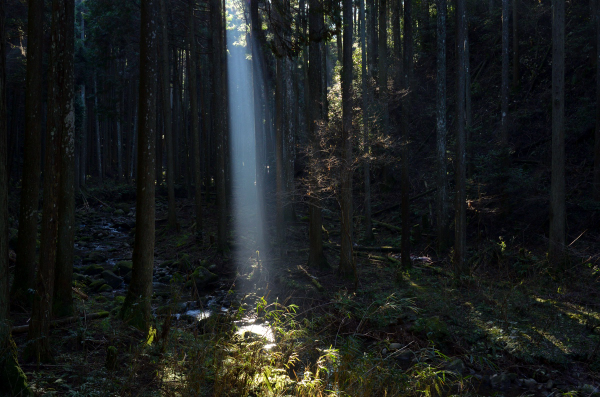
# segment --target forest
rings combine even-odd
[[[600,0],[0,0],[0,396],[600,396]]]

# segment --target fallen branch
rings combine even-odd
[[[88,300],[89,298],[89,296],[78,289],[74,287],[72,287],[72,289],[73,293],[74,293],[82,299],[84,300]]]
[[[50,323],[50,327],[53,328],[59,326],[76,322],[79,320],[83,321],[96,319],[108,317],[109,312],[105,311],[94,313],[87,315],[84,317],[75,316],[66,318],[60,319],[55,320]],[[29,328],[29,324],[25,325],[12,327],[11,332],[14,334],[27,332]]]

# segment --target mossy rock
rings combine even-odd
[[[93,291],[99,291],[102,286],[107,285],[104,279],[99,279],[94,281],[89,285],[89,289]]]
[[[72,280],[73,278],[73,281],[85,282],[89,281],[89,277],[85,275],[78,273],[73,273]]]
[[[173,261],[173,266],[177,267],[177,269],[184,272],[190,270],[192,266],[191,259],[189,254],[183,254],[179,259],[174,262]]]
[[[98,303],[104,303],[108,301],[108,298],[102,295],[100,295],[95,297],[95,301]]]
[[[117,304],[121,305],[123,304],[125,300],[125,296],[116,296],[114,300]]]
[[[116,216],[121,216],[125,215],[125,211],[122,209],[116,209],[113,214]]]
[[[107,257],[106,255],[98,251],[92,251],[87,257],[83,259],[84,264],[85,263],[95,263],[102,262],[106,261]]]
[[[217,275],[211,272],[207,269],[201,266],[200,266],[195,269],[190,278],[185,285],[187,288],[191,288],[195,286],[197,289],[201,289],[218,279]]]
[[[126,260],[121,261],[117,262],[113,269],[114,273],[118,275],[119,276],[123,276],[129,272],[132,271],[132,261]]]
[[[112,271],[106,270],[102,272],[102,276],[108,285],[109,285],[114,289],[115,289],[121,286],[123,282],[122,278],[116,275],[112,272]]]
[[[98,292],[112,292],[113,290],[113,289],[110,285],[106,284],[103,284],[98,290]]]
[[[415,331],[425,333],[428,339],[439,343],[444,342],[447,338],[449,334],[447,324],[443,321],[437,316],[426,318],[418,319],[415,323],[413,328]]]
[[[101,266],[97,264],[92,264],[90,265],[89,265],[83,269],[83,274],[88,275],[96,275],[101,274],[104,270],[105,269]]]
[[[109,206],[104,206],[103,208],[102,206],[102,210],[107,213],[113,213],[114,211],[115,210],[111,207]]]

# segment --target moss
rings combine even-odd
[[[96,280],[89,285],[89,288],[93,291],[98,291],[104,285],[106,285],[106,283],[104,279],[100,279]]]
[[[13,396],[33,396],[33,394],[29,388],[26,375],[19,366],[17,358],[17,350],[13,340],[10,338],[8,347],[9,353],[0,363],[1,370],[0,373],[0,395]]]

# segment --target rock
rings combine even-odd
[[[123,282],[122,278],[116,275],[112,272],[112,271],[106,270],[102,272],[102,276],[108,285],[109,285],[114,289],[116,289],[121,286]]]
[[[413,357],[413,355],[412,351],[408,350],[400,353],[395,357],[396,359],[397,360],[402,363],[407,363],[411,361]]]
[[[195,286],[195,288],[200,289],[204,288],[207,285],[217,280],[218,277],[207,269],[201,266],[196,268],[191,276],[190,280],[187,281],[185,285],[187,288],[191,288]]]
[[[87,281],[88,277],[84,275],[77,273],[73,273],[72,279],[76,281],[80,281],[83,282]]]
[[[113,288],[109,285],[107,284],[103,284],[98,290],[98,292],[112,292]]]
[[[382,349],[381,353],[383,356],[387,355],[388,351],[385,347],[384,349]]]
[[[94,263],[103,262],[107,259],[106,255],[98,251],[92,251],[87,257],[83,259],[84,264],[85,263]]]
[[[132,283],[131,282],[132,277],[132,273],[130,270],[129,272],[123,276],[124,281],[128,284]]]
[[[101,274],[104,270],[105,269],[101,266],[96,264],[91,264],[83,269],[83,274],[88,275],[94,275]]]
[[[524,379],[523,381],[523,385],[528,388],[530,389],[534,389],[537,385],[537,383],[534,379],[530,378],[528,379]]]
[[[587,397],[595,397],[600,396],[600,394],[599,389],[594,386],[589,384],[585,384],[580,388],[580,392],[582,396]]]
[[[547,390],[551,390],[553,388],[554,384],[552,380],[547,380],[549,381],[545,383],[544,386]]]
[[[506,390],[510,387],[511,381],[511,380],[508,374],[504,373],[500,374],[496,374],[490,377],[490,383],[492,388],[498,390]]]
[[[122,209],[119,209],[115,210],[113,214],[116,216],[123,216],[125,213],[126,212]]]
[[[106,283],[104,279],[100,279],[93,281],[89,286],[90,290],[95,291],[99,291],[102,286],[106,285]]]
[[[119,276],[123,276],[129,272],[132,271],[132,261],[124,260],[125,261],[121,261],[117,262],[113,269],[113,272]]]
[[[402,348],[402,344],[398,343],[390,343],[389,348],[391,350],[398,350]]]
[[[465,371],[466,368],[464,362],[460,359],[454,359],[456,360],[452,360],[449,364],[447,364],[445,370],[453,372],[459,375],[463,375]]]

